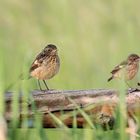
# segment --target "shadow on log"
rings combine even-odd
[[[77,127],[81,128],[85,126],[91,123],[89,123],[87,118],[89,117],[92,122],[96,125],[100,124],[105,130],[108,126],[111,130],[112,129],[114,125],[115,119],[113,115],[117,107],[117,105],[119,101],[119,92],[115,90],[100,89],[96,90],[94,89],[92,90],[86,90],[64,91],[53,90],[47,91],[41,91],[35,90],[31,92],[31,98],[25,103],[28,103],[28,113],[24,113],[22,110],[21,104],[24,102],[23,99],[24,96],[20,95],[19,99],[20,109],[19,115],[20,121],[21,123],[24,116],[24,115],[28,116],[29,120],[35,121],[34,120],[34,116],[35,112],[39,112],[39,113],[43,114],[43,127],[48,128],[60,127],[55,118],[56,116],[62,123],[60,124],[66,126],[65,125],[69,127],[73,127],[73,122],[76,117],[76,123]],[[133,119],[134,119],[134,115],[140,114],[140,92],[134,92],[130,94],[126,94],[126,100],[128,119],[129,117]],[[7,92],[5,95],[5,100],[6,106],[5,117],[8,123],[12,118],[12,111],[11,107],[12,99],[13,94],[11,92]],[[33,104],[35,104],[36,108],[36,110],[32,109]],[[92,128],[92,123],[91,126]],[[32,124],[31,127],[33,126]]]

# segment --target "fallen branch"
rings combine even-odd
[[[105,125],[109,125],[111,129],[112,127],[113,129],[114,121],[114,117],[113,115],[119,101],[119,92],[115,90],[101,89],[96,90],[92,89],[94,90],[83,90],[63,91],[55,90],[45,91],[41,91],[35,90],[31,93],[32,97],[28,102],[28,106],[29,110],[27,115],[32,119],[35,113],[35,110],[32,109],[32,104],[35,103],[36,108],[36,112],[37,111],[43,114],[43,126],[46,127],[57,127],[58,125],[50,114],[50,113],[56,116],[67,126],[72,127],[73,125],[73,111],[75,111],[77,124],[77,127],[82,127],[87,124],[87,121],[83,114],[83,112],[88,115],[93,123],[100,124],[105,128],[108,127]],[[134,92],[130,94],[126,94],[127,112],[129,117],[134,119],[134,115],[137,115],[140,111],[140,92]],[[5,98],[6,106],[5,117],[8,122],[12,119],[12,111],[11,106],[13,93],[7,92]],[[20,108],[19,116],[20,116],[21,120],[21,122],[24,115],[25,115],[22,110],[22,108]],[[20,105],[23,101],[24,103],[22,93],[19,98],[19,101]]]

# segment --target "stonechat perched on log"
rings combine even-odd
[[[42,80],[44,83],[48,91],[49,89],[47,85],[45,80],[51,79],[53,77],[58,73],[60,65],[60,62],[59,57],[57,51],[57,47],[55,45],[51,44],[50,44],[46,46],[37,56],[33,62],[30,68],[29,73],[30,71],[30,76],[35,78],[39,81],[38,82],[39,85],[41,91],[42,89],[40,84],[40,80]]]
[[[111,72],[112,76],[108,79],[108,82],[115,78],[124,78],[125,81],[128,86],[130,87],[127,82],[128,81],[133,79],[136,75],[139,69],[139,65],[140,57],[136,54],[130,54],[127,59],[128,60],[126,60],[122,62],[114,68]]]

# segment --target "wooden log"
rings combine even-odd
[[[32,100],[31,98],[28,102],[28,107],[29,109],[28,114],[24,113],[23,112],[21,107],[20,109],[19,116],[21,116],[21,122],[24,115],[28,115],[29,118],[34,118],[35,111],[39,112],[43,114],[43,123],[42,121],[43,126],[48,128],[53,127],[57,127],[59,126],[55,118],[55,116],[61,121],[63,125],[65,124],[66,126],[71,127],[73,126],[74,112],[76,116],[77,127],[82,127],[88,124],[89,123],[86,117],[85,118],[86,113],[90,118],[92,122],[96,124],[101,124],[106,130],[107,124],[112,130],[115,120],[113,114],[118,104],[119,100],[119,92],[115,90],[109,89],[92,89],[90,90],[71,90],[73,91],[67,90],[66,91],[60,90],[55,90],[43,91],[35,90],[31,92]],[[140,92],[136,92],[130,93],[126,93],[126,99],[127,111],[128,117],[134,118],[133,116],[138,114],[139,112],[140,114]],[[11,107],[12,97],[13,96],[12,92],[7,92],[5,95],[5,100],[6,106],[5,117],[7,121],[10,121],[12,117],[12,111]],[[20,104],[23,103],[22,97],[23,99],[24,94],[20,94],[19,101]],[[33,103],[35,103],[36,109],[36,111],[31,107]]]

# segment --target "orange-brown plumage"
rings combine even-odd
[[[39,53],[36,58],[32,64],[29,73],[30,71],[30,76],[35,78],[39,80],[43,80],[45,84],[45,80],[51,79],[54,76],[58,73],[60,65],[60,62],[59,57],[57,53],[57,49],[55,45],[50,44],[46,46],[42,51],[42,52]],[[47,85],[46,83],[45,85]]]
[[[126,80],[124,81],[132,80],[136,75],[139,69],[139,63],[140,57],[136,54],[130,54],[127,59],[127,60],[124,61],[115,67],[111,72],[112,76],[107,80],[109,81],[115,78],[123,78]]]

